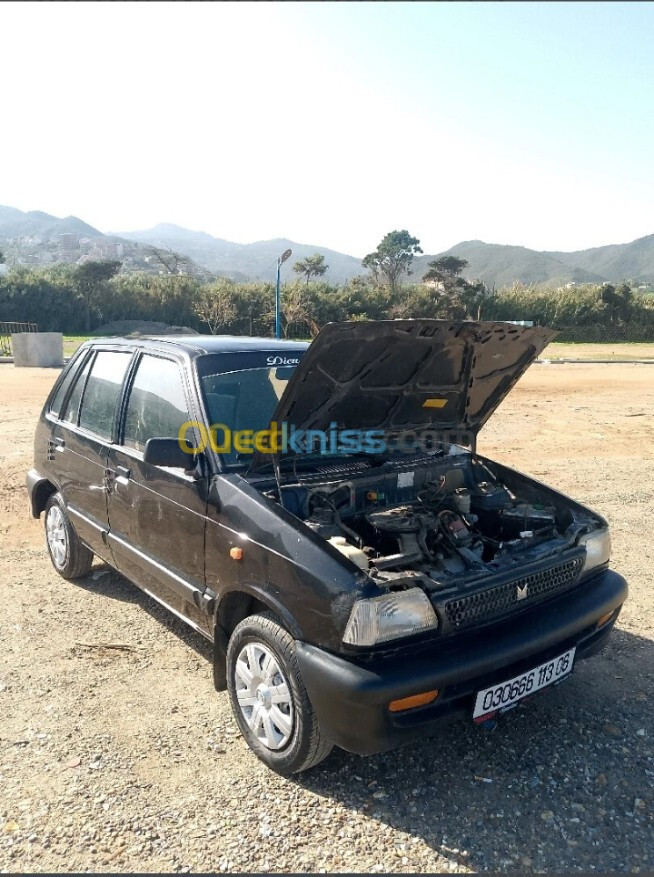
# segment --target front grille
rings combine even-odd
[[[584,557],[580,556],[542,571],[534,573],[490,589],[449,601],[444,607],[449,623],[453,629],[460,630],[475,625],[479,625],[510,612],[514,607],[525,608],[542,597],[549,595],[572,584],[579,577],[583,565]]]

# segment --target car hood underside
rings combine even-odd
[[[339,429],[407,431],[428,428],[476,434],[529,366],[556,334],[553,330],[539,327],[523,327],[507,323],[418,319],[337,323],[326,325],[310,346],[288,384],[273,417],[274,422],[286,422],[300,429],[328,430],[334,422]]]

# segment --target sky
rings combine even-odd
[[[0,3],[0,128],[0,204],[62,216],[75,214],[105,232],[133,231],[167,221],[240,243],[282,237],[362,256],[373,250],[388,230],[407,228],[431,254],[468,239],[554,250],[573,250],[631,240],[654,232],[654,3]]]

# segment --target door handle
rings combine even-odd
[[[117,490],[119,485],[128,485],[130,477],[131,471],[128,467],[118,465],[115,470],[108,468],[105,471],[105,483],[107,491]]]
[[[119,485],[127,486],[129,483],[131,471],[129,468],[121,465],[117,465],[116,469],[114,481],[114,490],[117,490]]]
[[[53,437],[53,442],[55,450],[61,452],[65,450],[65,442],[64,438],[57,436]]]

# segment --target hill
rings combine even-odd
[[[86,253],[92,258],[122,258],[124,271],[143,270],[157,274],[162,268],[147,257],[147,246],[171,249],[189,258],[191,273],[201,276],[207,273],[225,275],[240,281],[274,279],[277,257],[287,249],[292,249],[292,256],[283,273],[284,280],[292,277],[292,264],[318,252],[324,255],[328,268],[325,279],[333,284],[342,284],[352,277],[365,274],[360,258],[329,249],[318,244],[303,244],[283,238],[241,244],[172,224],[160,224],[146,230],[106,234],[74,216],[59,218],[40,211],[24,212],[11,207],[0,206],[0,246],[10,264],[49,264],[60,261],[71,261]],[[654,285],[654,233],[625,244],[610,245],[572,252],[535,250],[520,246],[489,243],[479,240],[464,241],[437,255],[424,255],[415,259],[410,280],[419,281],[427,269],[427,263],[441,255],[455,255],[468,261],[469,266],[464,273],[469,280],[479,278],[489,285],[500,288],[518,281],[525,284],[554,285],[610,282],[617,283],[625,279],[641,284]],[[71,252],[63,245],[60,235],[68,232],[92,242]]]
[[[269,280],[274,277],[276,262],[279,255],[289,248],[293,251],[289,266],[317,252],[323,254],[329,267],[324,279],[334,283],[342,283],[352,276],[365,273],[360,259],[317,245],[302,244],[283,238],[241,244],[214,237],[204,232],[193,231],[171,224],[161,224],[147,230],[120,233],[120,238],[175,250],[188,256],[211,271],[228,275],[241,280]]]
[[[563,261],[553,255],[518,246],[491,244],[476,240],[459,243],[440,255],[453,255],[468,261],[470,266],[463,272],[468,279],[480,279],[490,286],[494,285],[499,288],[511,285],[515,280],[526,284],[562,284],[568,282],[583,283],[602,282],[605,278],[598,273]],[[414,275],[419,278],[426,272],[428,262],[439,257],[435,256],[422,256],[414,260]]]
[[[103,233],[73,215],[62,219],[40,211],[32,211],[24,212],[12,207],[0,206],[0,234],[3,238],[12,239],[25,237],[38,238],[44,241],[56,240],[60,234],[73,233],[83,237],[96,238],[104,237]]]
[[[626,244],[612,245],[567,253],[550,252],[551,256],[569,264],[574,264],[582,268],[591,267],[609,280],[616,282],[626,278],[631,278],[650,283],[654,282],[654,235],[649,235]]]
[[[122,263],[124,272],[129,273],[137,271],[153,274],[165,273],[165,267],[141,244],[105,234],[77,217],[71,216],[62,219],[40,211],[24,212],[11,207],[0,206],[0,250],[9,265],[46,266],[61,263],[71,264],[86,260],[119,259]],[[209,272],[191,259],[184,263],[184,272],[202,278],[207,277]]]
[[[461,242],[441,254],[420,256],[414,260],[411,280],[419,280],[427,269],[427,263],[443,255],[455,255],[468,261],[470,265],[463,274],[470,279],[480,279],[499,288],[517,281],[527,284],[547,285],[618,282],[626,278],[645,283],[654,281],[654,234],[628,244],[609,246],[571,253],[538,251],[526,247],[488,243],[478,240]],[[325,279],[333,283],[342,283],[353,276],[365,274],[360,259],[316,245],[301,244],[284,238],[240,244],[169,224],[163,224],[147,230],[121,233],[120,238],[172,249],[185,254],[211,271],[242,280],[271,279],[274,275],[276,259],[287,248],[293,249],[291,264],[317,252],[322,252],[329,267]]]

